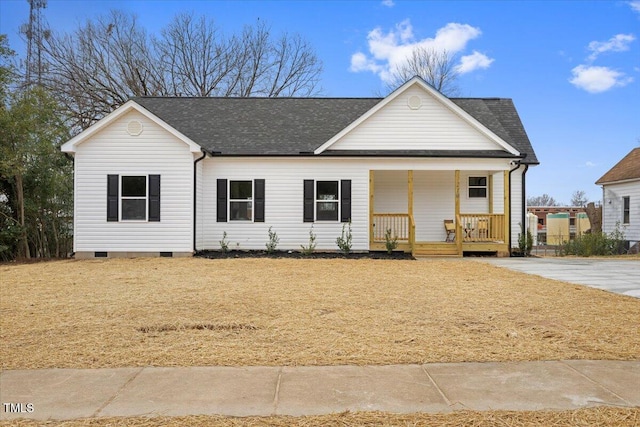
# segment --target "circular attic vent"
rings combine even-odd
[[[419,96],[413,95],[408,98],[408,105],[411,109],[415,110],[420,108],[422,104],[422,100]]]
[[[143,130],[143,126],[141,122],[137,120],[131,120],[127,125],[127,131],[129,135],[133,136],[137,136],[141,134]]]

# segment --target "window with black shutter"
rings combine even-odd
[[[238,221],[244,221],[265,222],[265,179],[245,180],[237,180],[217,179],[217,222]]]
[[[111,222],[124,221],[160,221],[160,175],[122,175],[111,174],[107,176],[107,221]]]
[[[117,222],[119,218],[119,175],[107,175],[107,222]]]
[[[332,221],[349,222],[351,219],[351,180],[329,181],[304,180],[304,189],[303,218],[304,222],[325,221]]]

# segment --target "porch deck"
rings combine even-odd
[[[415,223],[411,214],[407,213],[374,213],[370,235],[370,250],[386,250],[386,241],[395,239],[398,244],[396,249],[418,256],[462,256],[466,252],[478,252],[495,253],[499,256],[508,256],[508,245],[505,240],[505,214],[475,213],[462,213],[457,216],[455,221],[456,231],[453,241],[447,242],[445,237],[440,241],[415,241]]]

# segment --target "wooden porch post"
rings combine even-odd
[[[408,173],[408,213],[409,215],[413,215],[413,198],[414,194],[413,185],[413,170],[409,170]]]
[[[491,215],[493,212],[493,174],[489,174],[488,179],[488,205],[489,203],[488,211]]]
[[[413,217],[413,198],[414,194],[413,181],[413,170],[408,170],[408,204],[407,208],[409,217],[411,220]],[[415,240],[415,236],[413,235],[413,231],[410,220],[409,227],[409,241],[410,249],[413,253],[413,244]]]
[[[459,220],[460,210],[460,170],[455,170],[454,178],[455,182],[455,222],[456,226],[455,239],[456,242],[458,255],[462,255],[462,242],[463,238],[462,233],[462,225]]]
[[[370,248],[374,241],[374,171],[370,169],[369,174],[369,242]]]
[[[508,170],[504,170],[504,191],[503,189],[504,196],[504,237],[505,241],[508,247],[510,229],[511,220],[510,213],[510,203],[509,180],[510,176]],[[511,248],[507,248],[510,254]]]

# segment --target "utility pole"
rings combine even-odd
[[[41,10],[46,8],[47,0],[27,0],[30,6],[29,22],[21,26],[21,32],[26,35],[27,41],[26,80],[25,82],[28,87],[35,83],[41,86],[42,72],[42,59],[41,48],[43,38],[48,36],[49,30],[45,29],[42,20],[42,15]]]

